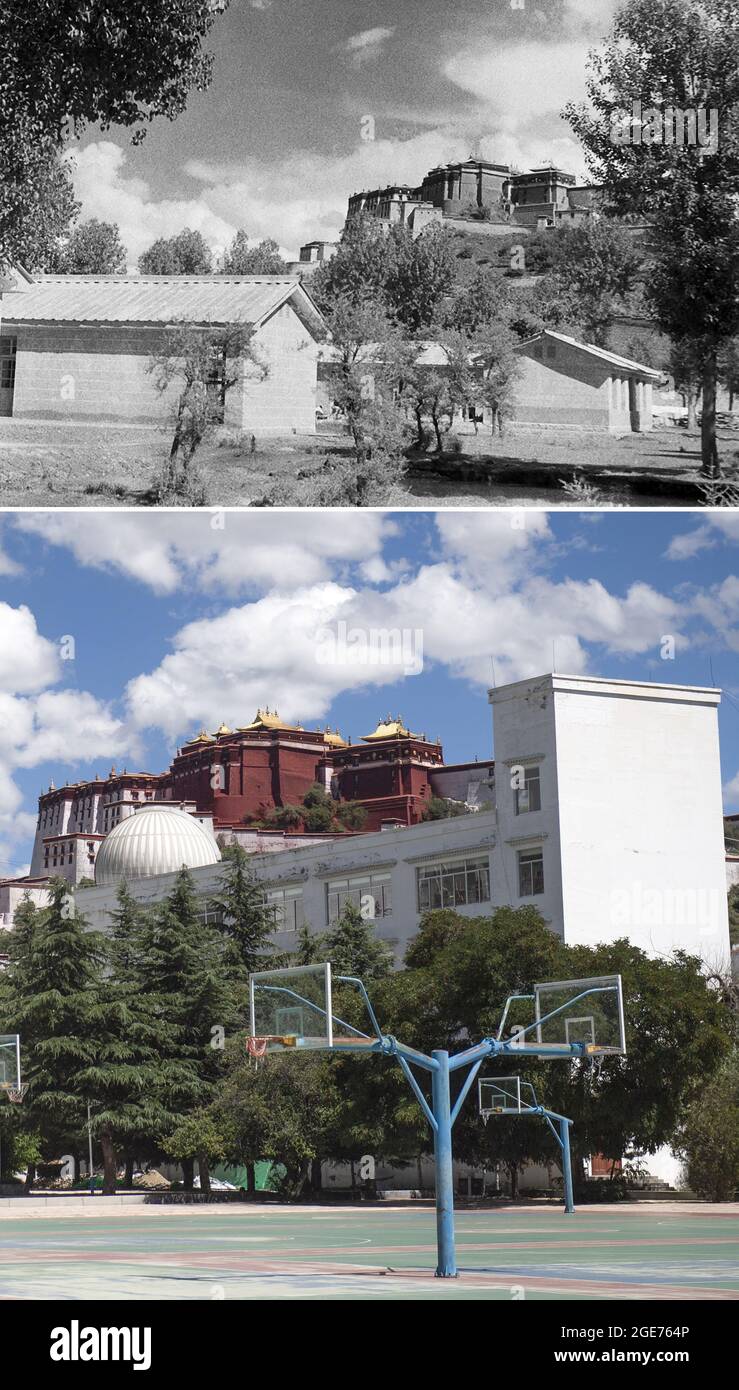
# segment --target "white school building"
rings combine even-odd
[[[728,962],[729,952],[716,690],[642,682],[548,675],[491,690],[496,768],[489,796],[494,808],[454,818],[251,855],[250,861],[282,923],[275,942],[287,950],[304,921],[319,933],[340,916],[344,903],[372,895],[378,934],[391,945],[399,962],[425,910],[450,906],[468,916],[490,913],[500,906],[533,905],[566,944],[595,945],[625,936],[648,952],[661,955],[677,948],[697,954],[710,965]],[[105,929],[115,899],[116,885],[109,883],[77,890],[77,902],[94,927]],[[129,879],[130,890],[140,902],[157,902],[170,890],[178,862],[171,873]],[[217,862],[192,870],[199,894],[205,899],[217,890],[224,868]]]

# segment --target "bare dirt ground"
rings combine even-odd
[[[471,436],[460,441],[461,455],[415,460],[382,501],[385,506],[404,508],[467,506],[696,506],[702,499],[696,485],[700,463],[699,437],[677,426],[648,434],[619,438],[559,430],[509,430],[503,437]],[[170,431],[133,427],[1,420],[0,425],[0,506],[10,508],[156,506],[151,482],[169,452]],[[260,441],[252,454],[249,440],[215,440],[202,446],[197,458],[210,506],[314,505],[323,463],[350,457],[346,437],[334,428],[324,427],[316,436],[296,436]],[[569,496],[560,483],[578,473],[599,490],[594,498]],[[719,446],[723,463],[734,465],[738,438],[730,430],[720,433]]]

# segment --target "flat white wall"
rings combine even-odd
[[[496,813],[488,811],[457,818],[353,837],[343,840],[251,856],[250,864],[259,879],[268,887],[302,887],[305,918],[315,932],[327,930],[327,880],[374,869],[392,874],[392,913],[377,919],[377,935],[391,945],[399,961],[420,920],[416,889],[416,869],[423,865],[464,856],[485,857],[492,866],[491,879],[495,880],[494,850]],[[78,890],[76,903],[95,929],[109,929],[109,914],[115,907],[115,888],[103,886]],[[166,875],[133,881],[128,886],[135,899],[143,904],[161,901],[171,889],[176,875]],[[216,864],[191,871],[200,898],[219,893],[225,866]],[[459,907],[462,915],[477,916],[492,912],[489,902]],[[279,949],[291,949],[295,943],[295,933],[283,932],[274,935]]]
[[[614,682],[553,676],[564,934],[567,943],[592,945],[625,936],[652,955],[683,948],[713,965],[728,963],[729,951],[717,709],[720,697],[718,691],[633,682]]]

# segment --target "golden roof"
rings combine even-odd
[[[185,746],[192,746],[198,744],[206,744],[214,741],[213,736],[207,733],[204,728],[202,728],[197,735],[188,740]]]
[[[243,732],[259,730],[288,730],[299,731],[300,727],[286,724],[279,716],[277,711],[271,711],[267,708],[258,710],[253,721],[248,726],[239,726],[236,732]]]
[[[323,733],[325,742],[332,746],[339,747],[348,747],[347,741],[341,735],[337,729],[331,731],[327,726]]]
[[[214,737],[224,736],[232,733],[233,731],[223,722],[215,732]]]
[[[416,738],[420,736],[411,733],[404,725],[401,718],[388,715],[385,719],[380,721],[373,733],[363,736],[363,741],[372,741],[384,739],[409,737]]]

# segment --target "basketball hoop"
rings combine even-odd
[[[27,1083],[23,1083],[18,1087],[8,1087],[6,1090],[8,1100],[13,1103],[22,1103],[28,1087]]]
[[[246,1040],[247,1051],[250,1058],[256,1062],[263,1061],[266,1055],[269,1041],[268,1037],[259,1037],[249,1036]]]
[[[246,1046],[249,1057],[254,1061],[256,1068],[265,1061],[270,1043],[275,1043],[285,1048],[294,1047],[296,1043],[295,1035],[284,1036],[278,1035],[264,1035],[260,1036],[248,1035],[246,1039]]]

